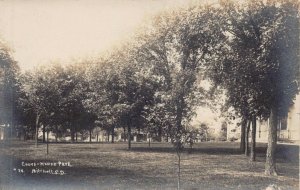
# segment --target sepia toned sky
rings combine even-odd
[[[0,3],[0,39],[5,41],[8,46],[14,50],[13,54],[22,69],[30,69],[40,64],[47,64],[50,60],[55,61],[66,62],[79,57],[83,57],[94,56],[111,48],[130,36],[135,30],[135,28],[141,24],[145,18],[155,14],[159,11],[178,6],[184,6],[194,0],[97,0],[45,0],[41,1],[37,0],[2,0]]]

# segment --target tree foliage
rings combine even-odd
[[[19,68],[16,61],[14,60],[12,56],[11,51],[7,46],[7,45],[0,41],[0,124],[11,125],[13,126],[15,114],[16,116],[18,106],[15,100],[17,99],[18,89],[18,76]]]
[[[250,120],[254,117],[269,118],[272,120],[269,130],[269,143],[267,157],[274,159],[274,153],[276,141],[277,120],[286,115],[289,108],[299,90],[299,28],[298,3],[291,1],[284,2],[280,1],[250,1],[241,5],[226,1],[222,3],[227,25],[225,31],[228,37],[227,45],[223,52],[224,57],[213,63],[210,68],[212,78],[215,83],[219,83],[226,89],[228,98],[227,104],[234,107],[239,114],[246,119]],[[276,173],[274,162],[267,165],[266,173]]]

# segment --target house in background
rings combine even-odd
[[[5,125],[0,125],[0,140],[4,140],[5,134]]]
[[[286,117],[278,121],[278,131],[277,133],[278,141],[291,142],[293,142],[300,143],[300,94],[298,94],[295,99],[294,103],[290,108],[288,113]],[[238,119],[232,120],[230,121],[232,121],[231,125],[228,125],[227,132],[227,141],[240,141],[241,133],[241,127],[240,123],[241,121],[239,117]],[[256,137],[256,141],[259,142],[267,142],[268,140],[268,132],[269,120],[257,120]],[[250,126],[249,137],[249,141],[251,138],[251,128]]]
[[[241,133],[241,119],[239,118],[233,118],[235,119],[231,119],[227,126],[227,141],[233,141],[231,142],[235,141],[239,142],[240,141]]]
[[[278,141],[285,141],[300,142],[300,94],[298,94],[295,99],[294,103],[290,108],[286,118],[281,119],[278,123],[278,134],[277,132],[278,137]],[[264,120],[266,121],[261,121],[257,122],[257,126],[256,135],[257,142],[267,142],[268,136],[268,130],[269,120]]]
[[[12,129],[9,124],[7,125],[2,124],[1,126],[0,124],[0,141],[3,141],[9,139],[12,135]]]

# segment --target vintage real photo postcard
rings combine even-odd
[[[236,189],[247,190],[299,190],[300,98],[300,26],[299,1],[294,0],[82,0],[0,0],[0,190],[59,190],[64,189],[87,190],[101,189],[124,190],[175,189],[196,190]]]

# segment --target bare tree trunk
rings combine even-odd
[[[147,135],[148,141],[148,147],[152,146],[151,145],[151,137],[149,131]]]
[[[252,121],[252,128],[251,141],[252,139],[251,148],[251,152],[250,157],[251,161],[255,161],[256,157],[256,118],[257,117],[253,116]]]
[[[124,142],[126,142],[126,130],[125,126],[123,126],[124,138]]]
[[[77,143],[78,136],[77,131],[75,134],[75,139]]]
[[[58,126],[56,124],[55,129],[55,141],[57,144],[58,140]]]
[[[71,132],[71,143],[74,143],[75,139],[75,135],[74,126],[71,124],[70,128]]]
[[[18,134],[19,140],[21,141],[22,136],[21,135],[22,133],[19,127]]]
[[[247,120],[243,118],[242,120],[241,127],[241,136],[240,149],[243,154],[245,151],[245,142],[246,138],[245,136],[246,130]]]
[[[159,126],[158,135],[158,141],[161,142],[162,134],[162,128],[163,127]]]
[[[97,132],[97,136],[96,139],[97,137],[97,142],[99,142],[98,136],[99,138],[99,132]]]
[[[249,134],[251,122],[250,119],[247,124],[246,130],[245,133],[245,155],[248,156],[249,156]]]
[[[36,118],[36,124],[35,122],[36,126],[36,137],[35,135],[36,141],[36,147],[38,147],[38,135],[39,121],[40,115],[38,112]]]
[[[91,144],[92,140],[92,128],[90,126],[89,131],[89,141]]]
[[[181,189],[180,188],[180,182],[181,168],[181,159],[180,152],[177,152],[178,160],[178,177],[177,190]]]
[[[49,131],[47,131],[47,156],[49,153]]]
[[[43,135],[42,142],[45,143],[46,142],[45,138],[46,140],[46,136],[45,125],[43,123],[43,128],[42,129]]]
[[[24,139],[22,140],[26,141],[27,134],[25,129],[24,131],[24,138],[23,136]]]
[[[114,143],[114,128],[116,127],[112,126],[112,133],[111,131],[112,135],[111,143]]]
[[[277,176],[276,165],[275,154],[277,142],[277,120],[278,118],[277,107],[273,106],[271,109],[269,126],[268,127],[268,144],[266,156],[265,173],[266,175],[270,175]]]
[[[131,128],[130,124],[127,125],[128,129],[128,149],[131,149]]]

